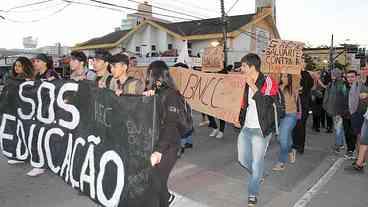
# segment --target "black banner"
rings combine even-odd
[[[156,97],[129,96],[117,97],[110,90],[96,88],[91,82],[83,81],[78,83],[55,80],[51,82],[32,81],[20,82],[13,80],[8,83],[0,97],[0,143],[3,154],[10,159],[29,161],[33,167],[46,168],[58,175],[67,183],[87,195],[96,202],[104,206],[124,206],[135,207],[152,206],[151,202],[155,199],[152,190],[150,157],[157,135],[155,116],[156,110]]]

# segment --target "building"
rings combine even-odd
[[[336,62],[344,66],[346,66],[345,70],[359,70],[360,68],[360,59],[357,59],[356,56],[358,47],[359,46],[355,45],[352,47],[338,47],[334,48],[334,52],[333,52],[335,57],[338,56],[335,61]],[[329,68],[330,52],[330,48],[326,47],[327,48],[316,47],[318,48],[305,48],[303,51],[305,55],[309,55],[315,64],[316,66],[316,70],[322,70],[327,69]]]
[[[141,59],[145,63],[151,62],[143,60],[155,56],[166,56],[166,54],[179,54],[171,51],[180,51],[186,43],[189,55],[194,57],[201,56],[206,48],[222,44],[223,38],[221,19],[217,18],[189,21],[171,23],[152,17],[151,13],[146,12],[144,15],[139,13],[129,16],[127,21],[122,21],[122,30],[113,32],[101,37],[95,38],[79,44],[72,48],[74,50],[81,50],[85,52],[89,55],[92,55],[96,49],[103,48],[108,50],[112,53],[126,52],[134,54],[138,57],[138,65]],[[271,38],[281,38],[275,23],[276,17],[276,11],[275,0],[256,0],[257,4],[256,13],[228,17],[228,59],[229,64],[233,64],[241,59],[241,57],[250,52],[261,54],[266,47]],[[145,3],[145,10],[152,11],[151,7]]]
[[[50,46],[46,46],[38,48],[37,51],[41,53],[45,53],[50,55],[54,57],[59,57],[69,55],[71,51],[71,48],[66,46],[61,46],[61,44],[59,43],[54,44],[56,45]]]

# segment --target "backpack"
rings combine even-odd
[[[179,107],[178,118],[179,116],[179,129],[181,136],[181,138],[185,138],[189,135],[188,134],[192,132],[194,128],[193,127],[192,109],[191,107],[182,95],[178,92],[180,98],[178,99]]]
[[[180,93],[181,92],[177,91],[177,95],[178,95],[177,101],[178,105],[177,104],[178,122],[178,128],[180,135],[182,139],[186,138],[188,134],[189,134],[194,130],[193,125],[192,110],[190,106],[185,99]],[[166,96],[163,96],[162,101],[163,104],[165,101]]]

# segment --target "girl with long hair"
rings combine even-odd
[[[11,77],[15,79],[30,80],[34,80],[35,76],[35,75],[32,63],[28,58],[24,57],[18,57],[14,63],[11,72]]]
[[[278,140],[280,144],[280,153],[278,163],[274,166],[273,171],[283,171],[288,160],[293,163],[295,162],[295,153],[291,152],[292,144],[292,132],[296,124],[297,120],[297,93],[294,89],[292,75],[288,74],[281,74],[280,83],[280,89],[283,94],[285,98],[285,109],[286,115],[280,120],[279,133]]]
[[[167,183],[170,173],[174,166],[177,160],[177,155],[180,148],[181,147],[180,142],[183,135],[180,130],[181,120],[178,112],[183,109],[179,101],[183,98],[177,88],[174,81],[169,72],[168,66],[162,61],[155,61],[150,64],[147,71],[147,91],[143,94],[147,96],[157,95],[159,99],[158,113],[159,119],[159,138],[154,148],[154,150],[151,156],[151,163],[153,167],[153,184],[155,192],[159,198],[158,202],[160,207],[168,207],[170,203],[174,200],[174,195],[170,194],[168,190]]]

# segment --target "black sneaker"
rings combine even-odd
[[[169,200],[168,201],[169,205],[171,205],[175,199],[175,195],[170,193],[169,194]]]
[[[184,146],[184,148],[187,148],[185,149],[189,148],[193,148],[193,144],[186,143]]]
[[[349,160],[353,160],[357,158],[354,156],[354,152],[353,151],[349,151],[344,155],[345,159]]]
[[[326,133],[333,133],[333,130],[330,128],[329,127],[326,131]]]
[[[248,207],[253,207],[257,205],[257,198],[255,197],[248,197]]]

